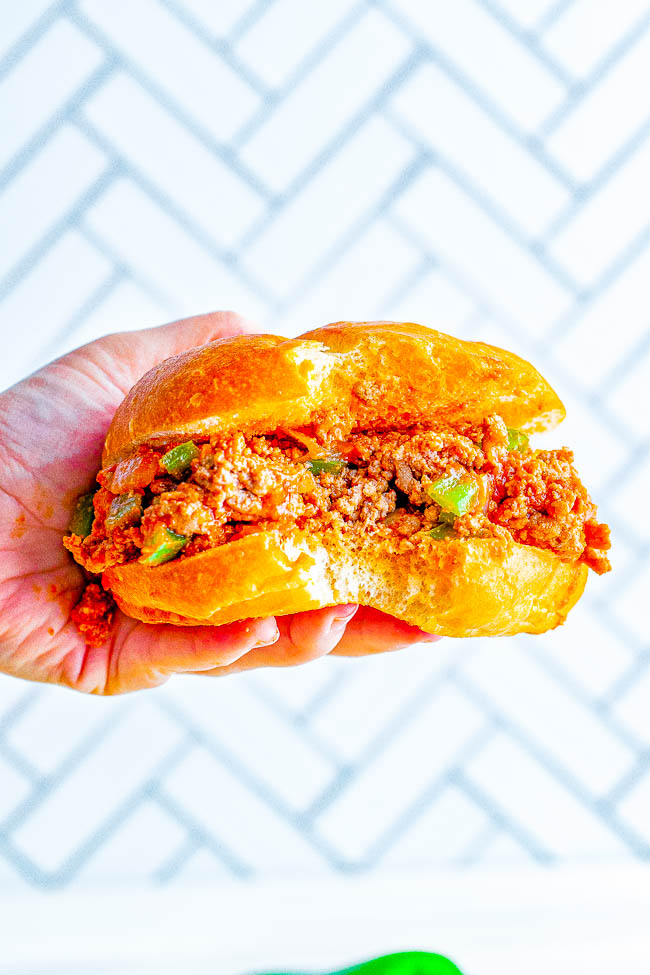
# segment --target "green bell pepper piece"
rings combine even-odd
[[[529,438],[527,434],[522,431],[512,428],[507,428],[508,438],[508,450],[523,452],[529,448]]]
[[[340,474],[346,466],[344,461],[332,459],[322,459],[317,458],[311,459],[306,462],[308,469],[314,474],[318,476],[322,473],[327,473]]]
[[[436,540],[443,540],[454,537],[457,537],[457,533],[452,526],[446,523],[438,523],[429,530],[429,536]]]
[[[138,521],[141,515],[142,509],[141,498],[136,495],[123,494],[113,498],[105,524],[109,530],[126,525],[132,524]]]
[[[182,550],[189,540],[187,536],[178,534],[163,525],[159,525],[144,541],[141,555],[138,561],[144,564],[153,566],[161,564],[174,558]]]
[[[191,440],[190,441],[180,444],[166,452],[161,459],[161,463],[167,472],[174,475],[182,473],[189,468],[191,464],[199,455],[199,450]]]
[[[440,524],[453,527],[455,522],[456,516],[453,512],[449,511],[445,511],[441,510],[438,516],[438,524]]]
[[[91,534],[94,518],[94,509],[93,504],[94,492],[90,492],[80,496],[77,500],[71,518],[69,528],[69,532],[84,538]]]
[[[461,516],[470,511],[480,487],[476,481],[462,480],[460,474],[454,473],[442,476],[427,486],[426,490],[430,497],[439,504],[443,511],[452,513],[457,516]]]

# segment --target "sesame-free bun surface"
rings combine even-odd
[[[334,415],[351,429],[405,427],[415,424],[478,422],[487,414],[498,411],[508,425],[532,432],[550,429],[564,418],[564,407],[554,391],[532,365],[512,353],[483,343],[463,341],[414,323],[340,323],[317,329],[292,340],[270,335],[241,335],[218,340],[168,359],[152,369],[133,387],[117,411],[106,439],[103,461],[105,467],[129,455],[142,444],[229,433],[264,434],[278,429],[307,427],[315,417]]]
[[[349,537],[307,535],[296,531],[288,534],[275,531],[251,535],[184,560],[149,568],[136,562],[111,568],[104,573],[103,584],[112,590],[120,607],[129,615],[150,622],[221,624],[243,619],[293,613],[333,605],[357,602],[386,612],[430,632],[453,637],[510,635],[520,632],[539,633],[559,625],[583,592],[588,571],[585,565],[560,560],[554,553],[499,538],[436,541],[427,537],[418,547],[397,546],[385,541],[351,542]]]
[[[289,339],[268,335],[247,335],[218,340],[165,361],[141,378],[119,407],[108,434],[104,452],[104,466],[129,456],[142,444],[163,444],[181,439],[234,433],[257,434],[303,427],[327,415],[349,430],[479,422],[489,413],[498,412],[510,426],[533,432],[552,428],[565,416],[561,401],[533,366],[511,353],[485,344],[462,341],[413,323],[352,323],[340,322]],[[328,532],[307,535],[296,530],[259,532],[194,556],[150,568],[136,562],[109,568],[102,579],[126,614],[150,622],[220,624],[246,618],[287,614],[351,601],[374,607],[433,633],[459,637],[541,632],[561,623],[584,589],[587,567],[559,559],[554,553],[500,538],[408,541]]]

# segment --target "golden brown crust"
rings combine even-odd
[[[174,439],[240,432],[251,434],[305,426],[326,415],[351,429],[475,423],[498,411],[508,425],[533,431],[552,427],[564,417],[564,407],[553,390],[530,364],[510,353],[485,344],[462,341],[412,323],[357,323],[339,322],[290,340],[268,335],[225,338],[165,361],[144,376],[119,407],[105,442],[104,467],[127,456],[144,443],[164,443]],[[102,580],[126,614],[150,622],[221,624],[245,618],[285,614],[348,602],[361,602],[432,632],[450,636],[482,636],[544,631],[561,623],[584,589],[587,572],[585,566],[561,560],[551,552],[517,544],[511,538],[461,539],[438,542],[428,538],[417,545],[389,540],[353,542],[333,532],[316,537],[295,531],[257,533],[191,557],[151,568],[136,562],[107,569]]]
[[[349,540],[334,534],[317,538],[297,532],[286,534],[274,532],[256,534],[186,559],[151,568],[135,563],[114,567],[104,572],[104,585],[112,590],[118,604],[128,615],[150,622],[221,624],[245,618],[279,615],[350,602],[374,607],[433,633],[457,637],[509,635],[520,632],[539,633],[561,624],[584,590],[587,574],[585,565],[563,561],[549,551],[517,544],[509,538],[461,539],[439,542],[428,538],[419,546],[368,541],[353,547]]]
[[[413,323],[359,323],[339,322],[291,339],[268,335],[241,335],[219,340],[167,360],[148,372],[134,387],[117,410],[106,440],[103,461],[105,467],[132,453],[139,445],[238,431],[249,434],[271,432],[278,428],[307,427],[316,416],[333,415],[351,428],[400,427],[416,424],[478,422],[491,412],[500,412],[508,425],[533,431],[551,428],[565,416],[561,401],[532,365],[509,352],[482,343],[466,342]]]

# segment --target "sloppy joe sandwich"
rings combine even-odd
[[[600,574],[608,570],[609,533],[574,468],[571,450],[535,450],[529,438],[558,424],[565,417],[561,400],[532,365],[511,353],[483,343],[462,341],[416,324],[340,322],[288,339],[271,335],[242,335],[221,339],[166,360],[146,374],[125,397],[107,434],[97,490],[79,500],[65,545],[82,566],[97,575],[127,615],[153,623],[216,624],[354,602],[373,607],[434,633],[458,637],[542,632],[561,623],[583,592],[589,568]]]

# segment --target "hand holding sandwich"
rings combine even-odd
[[[162,360],[220,337],[249,331],[240,317],[230,313],[214,313],[143,331],[111,335],[72,352],[0,395],[0,672],[38,681],[60,684],[90,693],[117,693],[160,685],[175,673],[224,674],[256,667],[292,665],[334,652],[352,655],[380,652],[435,638],[417,628],[372,609],[349,604],[283,616],[239,621],[221,626],[148,625],[116,611],[109,637],[101,646],[89,648],[70,618],[85,583],[82,571],[60,545],[77,496],[88,488],[99,465],[107,429],[120,402],[139,377]]]

